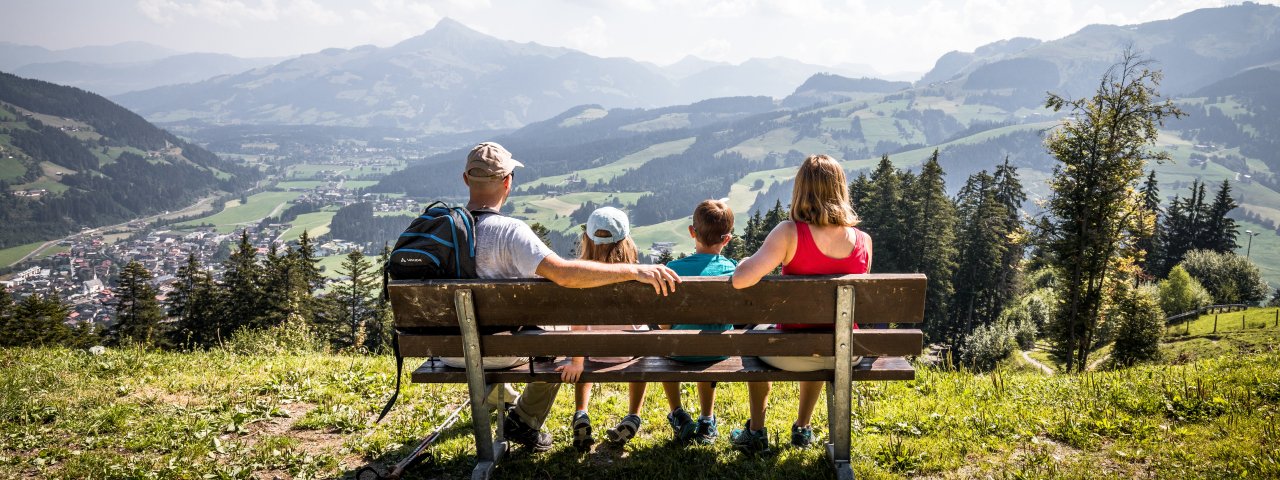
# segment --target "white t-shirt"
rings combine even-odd
[[[536,277],[536,269],[545,258],[554,252],[542,242],[528,225],[520,220],[500,215],[490,214],[481,216],[475,227],[476,259],[478,278],[485,279],[529,278]]]
[[[536,269],[546,257],[553,254],[552,250],[542,242],[527,224],[520,220],[495,214],[482,215],[477,221],[475,228],[475,235],[477,274],[480,279],[537,278]],[[482,366],[487,369],[502,369],[527,363],[529,358],[521,357],[485,357]],[[465,360],[461,357],[443,357],[442,362],[448,366],[458,368],[465,368]]]

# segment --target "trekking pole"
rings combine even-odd
[[[357,480],[399,480],[404,474],[406,470],[420,462],[428,456],[424,453],[427,447],[440,437],[444,431],[452,426],[459,420],[460,414],[464,408],[470,405],[469,401],[463,402],[453,409],[448,418],[417,446],[412,453],[399,462],[384,476],[371,466],[365,466],[358,471],[356,476]]]

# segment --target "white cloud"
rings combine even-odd
[[[330,25],[342,22],[343,17],[336,12],[312,0],[289,0],[282,2],[274,0],[262,0],[255,2],[247,2],[239,0],[139,0],[136,6],[147,18],[157,23],[170,24],[180,17],[208,21],[222,26],[239,27],[248,22],[271,22],[287,19],[303,20],[314,25]]]
[[[722,38],[711,38],[694,48],[689,54],[708,60],[719,61],[729,61],[731,58],[731,53],[733,49],[733,45],[727,40]]]
[[[564,37],[570,47],[599,54],[609,46],[610,41],[607,24],[599,15],[591,17],[587,22],[566,32]]]

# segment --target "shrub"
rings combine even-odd
[[[222,347],[228,351],[244,355],[270,355],[327,352],[327,347],[325,342],[312,332],[306,324],[301,322],[286,322],[288,323],[261,329],[243,329],[235,333]]]
[[[1156,293],[1149,288],[1130,289],[1126,288],[1117,293],[1117,297],[1111,309],[1112,317],[1116,319],[1115,343],[1112,353],[1112,360],[1116,365],[1128,366],[1141,362],[1157,360],[1160,356],[1159,344],[1163,328],[1164,313],[1160,307]]]
[[[1221,253],[1205,250],[1195,250],[1187,254],[1181,264],[1190,276],[1198,280],[1208,291],[1215,302],[1220,304],[1233,303],[1255,303],[1264,300],[1270,288],[1261,277],[1260,269],[1246,258],[1230,253]]]
[[[959,354],[963,365],[969,366],[977,370],[989,370],[994,368],[998,362],[1010,356],[1017,347],[1016,331],[1009,323],[998,321],[991,324],[979,326],[971,333],[962,338],[959,347]]]
[[[1158,291],[1159,304],[1162,310],[1168,315],[1175,315],[1191,311],[1212,304],[1213,299],[1207,290],[1179,264],[1171,270],[1167,279],[1159,282]]]

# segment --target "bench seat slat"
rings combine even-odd
[[[649,331],[527,331],[481,336],[482,354],[486,356],[596,356],[741,355],[834,355],[834,335],[830,332],[784,332],[777,330],[738,330],[716,331],[681,330],[653,330]],[[853,355],[886,356],[918,355],[922,348],[923,334],[919,329],[862,329],[854,331],[852,351]],[[462,337],[458,335],[423,335],[401,332],[399,338],[401,355],[406,357],[463,356]]]
[[[831,380],[834,374],[830,369],[811,372],[792,372],[775,369],[754,357],[734,357],[715,363],[684,363],[660,357],[645,357],[617,364],[588,363],[586,372],[582,373],[582,381],[592,382],[667,381],[717,381],[721,382]],[[916,372],[908,361],[901,357],[866,357],[855,368],[851,378],[855,381],[913,380]],[[535,362],[532,375],[527,364],[507,370],[485,371],[486,382],[497,383],[558,382],[561,375],[553,370],[557,366],[567,364],[568,359],[555,362]],[[442,362],[426,361],[412,373],[411,380],[415,383],[466,383],[466,369],[446,367]]]
[[[856,321],[863,324],[920,323],[923,318],[927,278],[921,274],[867,274],[836,276],[770,276],[751,288],[737,290],[728,285],[730,277],[689,277],[669,296],[656,295],[651,286],[636,282],[626,282],[588,289],[567,289],[543,279],[498,280],[392,281],[389,288],[397,328],[457,326],[453,292],[458,289],[472,289],[479,326],[524,326],[544,324],[573,325],[609,325],[625,321],[637,324],[798,323],[830,324],[834,322],[836,290],[841,285],[855,286]]]

